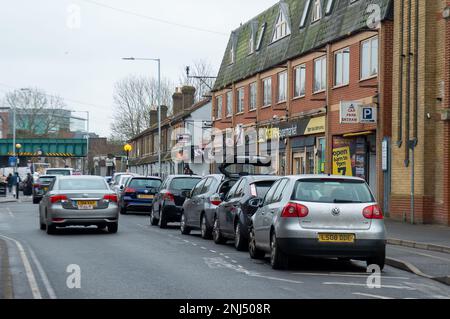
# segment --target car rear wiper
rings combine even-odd
[[[359,201],[346,200],[334,199],[334,201],[332,202],[337,203],[363,203]]]

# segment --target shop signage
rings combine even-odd
[[[259,131],[259,142],[262,143],[276,138],[282,139],[299,136],[310,135],[325,133],[325,115],[320,117],[312,118],[308,118],[285,122],[267,127],[261,127]]]
[[[382,170],[386,172],[387,170],[388,172],[388,146],[389,146],[387,138],[382,141]]]
[[[352,176],[352,171],[351,156],[350,147],[346,146],[348,147],[337,148],[333,149],[333,175]]]
[[[341,101],[340,106],[340,124],[357,124],[358,122],[358,111],[362,105],[360,102],[350,101]]]
[[[360,116],[359,122],[365,124],[373,124],[377,123],[377,108],[376,106],[368,105],[363,105],[365,106],[361,106],[359,114]]]

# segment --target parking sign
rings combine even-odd
[[[377,107],[375,106],[361,106],[360,111],[360,123],[369,124],[373,124],[377,123]]]

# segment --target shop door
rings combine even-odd
[[[303,152],[299,153],[294,153],[293,158],[293,174],[296,175],[301,175],[306,173],[306,154]]]

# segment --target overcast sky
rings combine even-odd
[[[111,119],[113,86],[116,81],[130,74],[157,76],[156,63],[144,61],[122,61],[120,57],[159,57],[162,61],[162,75],[177,83],[180,75],[186,65],[192,65],[194,60],[205,59],[218,71],[230,32],[265,9],[276,3],[276,0],[228,0],[224,1],[208,0],[24,0],[0,0],[0,99],[10,90],[15,88],[34,87],[44,89],[47,93],[62,96],[70,109],[90,112],[91,130],[103,136],[108,136]],[[80,20],[76,19],[78,7],[80,11]],[[172,23],[158,22],[154,18]]]

